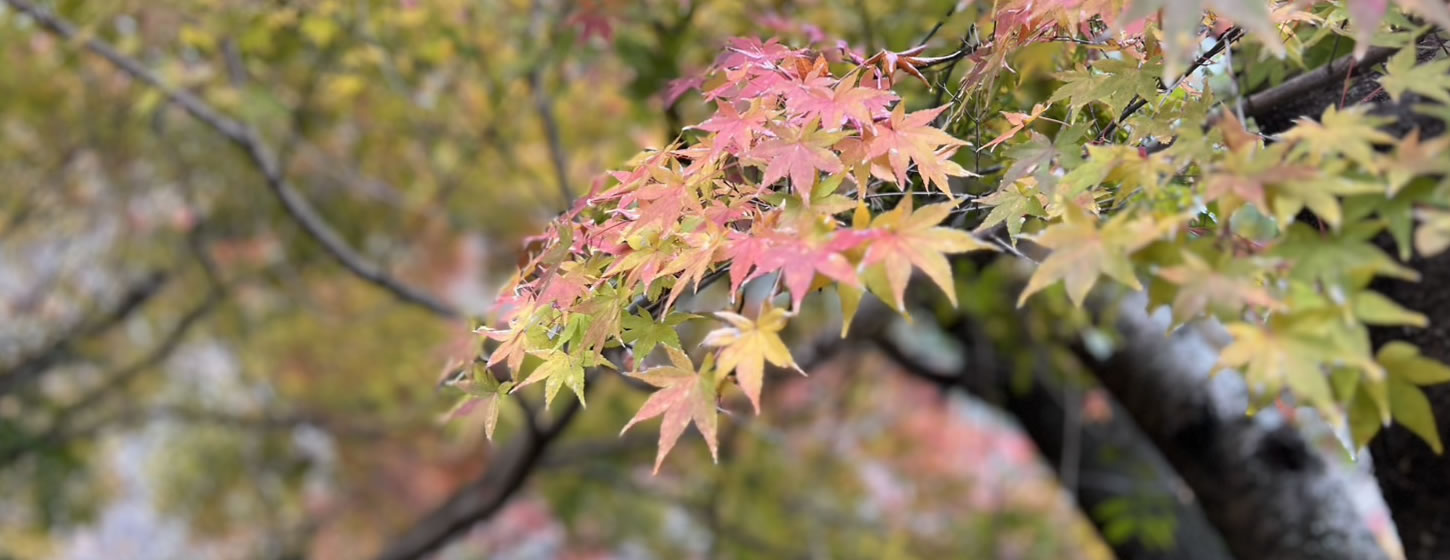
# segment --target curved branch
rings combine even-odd
[[[396,279],[352,248],[349,244],[290,183],[272,150],[261,141],[250,127],[223,114],[189,91],[172,87],[137,61],[125,55],[107,43],[98,39],[86,38],[82,43],[86,49],[106,60],[131,77],[158,90],[167,99],[241,149],[263,176],[269,188],[281,203],[288,215],[336,261],[354,275],[391,293],[400,300],[420,307],[442,317],[455,318],[463,316],[459,310],[424,292]],[[74,40],[80,35],[73,24],[28,0],[3,0],[5,4],[30,17],[43,29],[66,40]]]
[[[440,506],[394,540],[376,559],[381,560],[411,560],[424,557],[441,547],[453,538],[494,514],[522,487],[536,470],[551,444],[570,424],[580,408],[578,401],[569,401],[559,418],[536,434],[528,431],[523,432],[492,460],[489,470],[481,477],[462,487]]]

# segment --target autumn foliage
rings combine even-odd
[[[1424,31],[1395,11],[1392,25],[1364,2],[1281,6],[1256,0],[1227,0],[1202,3],[1139,2],[1124,13],[1120,2],[1008,2],[992,13],[990,38],[968,37],[957,51],[927,57],[924,47],[865,56],[846,46],[802,50],[775,40],[733,39],[702,79],[691,82],[714,113],[663,148],[648,150],[597,183],[531,245],[531,257],[501,294],[498,322],[479,329],[495,347],[461,382],[485,408],[491,433],[501,395],[542,382],[547,404],[565,387],[582,403],[590,370],[613,370],[658,388],[624,429],[651,418],[663,418],[657,467],[692,422],[716,452],[717,402],[736,385],[759,413],[767,365],[799,369],[780,333],[808,295],[823,289],[838,300],[848,322],[867,292],[904,312],[911,276],[919,273],[955,305],[959,288],[950,255],[995,250],[1023,258],[1019,243],[1042,252],[1017,305],[1042,292],[1063,293],[1079,307],[1104,283],[1147,294],[1152,303],[1171,305],[1177,324],[1210,315],[1224,322],[1234,338],[1218,367],[1236,369],[1254,385],[1259,404],[1290,397],[1350,426],[1357,447],[1386,422],[1399,421],[1440,447],[1420,385],[1450,380],[1450,371],[1404,343],[1373,352],[1368,325],[1425,326],[1427,320],[1367,288],[1374,277],[1413,278],[1415,273],[1368,242],[1380,230],[1394,236],[1401,259],[1445,250],[1450,187],[1445,183],[1447,139],[1395,138],[1378,129],[1388,121],[1360,107],[1335,108],[1272,137],[1240,119],[1221,82],[1194,77],[1211,60],[1195,56],[1200,43],[1248,41],[1260,56],[1300,59],[1340,34],[1402,47],[1380,82],[1387,94],[1447,98],[1443,61],[1417,65],[1415,41]],[[1012,64],[1031,45],[1068,41],[1067,61],[1047,102],[1013,107]],[[723,278],[735,306],[708,317],[679,312],[679,299]],[[977,147],[957,134],[972,104],[991,107],[995,137]],[[716,322],[696,353],[675,332],[682,323]],[[1426,3],[1404,3],[1410,12],[1444,24],[1450,14]],[[934,81],[934,68],[969,65],[957,82]],[[924,88],[937,102],[914,109],[905,91]],[[750,306],[743,294],[754,284],[768,291]],[[664,348],[667,364],[648,366],[654,348]]]

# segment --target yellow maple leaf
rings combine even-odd
[[[738,314],[730,312],[716,312],[715,315],[731,325],[711,332],[704,338],[703,345],[721,348],[718,361],[720,376],[734,371],[738,381],[758,414],[760,410],[760,393],[763,385],[764,365],[766,361],[779,366],[800,370],[779,335],[786,324],[787,315],[785,310],[766,305],[754,321]]]

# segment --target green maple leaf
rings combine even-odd
[[[1060,281],[1064,281],[1070,300],[1079,307],[1100,276],[1106,275],[1134,290],[1143,289],[1134,271],[1130,258],[1132,254],[1160,237],[1177,224],[1177,220],[1159,220],[1152,217],[1134,217],[1127,213],[1117,214],[1099,229],[1095,217],[1070,208],[1062,221],[1031,237],[1036,243],[1054,250],[1038,266],[1018,300],[1019,308],[1033,294]]]
[[[563,351],[550,349],[530,353],[544,360],[521,382],[514,387],[511,392],[541,381],[545,382],[545,404],[546,410],[561,388],[567,386],[574,392],[581,404],[586,404],[583,390],[585,378],[585,359]]]
[[[1329,170],[1322,176],[1304,180],[1289,180],[1280,182],[1269,189],[1276,219],[1282,224],[1291,223],[1296,215],[1306,206],[1317,216],[1336,230],[1342,222],[1342,212],[1339,201],[1340,196],[1377,193],[1383,191],[1383,185],[1353,180],[1340,174],[1338,169]]]
[[[1308,118],[1301,119],[1298,125],[1282,134],[1282,138],[1289,141],[1299,141],[1292,154],[1296,157],[1308,153],[1316,163],[1342,156],[1358,164],[1363,170],[1377,170],[1378,161],[1375,157],[1375,146],[1394,143],[1395,139],[1378,128],[1394,119],[1368,115],[1369,105],[1360,105],[1341,110],[1330,104],[1325,110],[1318,123]]]
[[[471,375],[450,384],[465,394],[444,417],[450,420],[466,415],[477,414],[483,416],[485,435],[491,441],[498,421],[501,396],[508,393],[513,386],[512,382],[499,382],[484,364],[475,364],[471,369]]]
[[[1386,63],[1386,74],[1379,79],[1381,85],[1394,101],[1398,102],[1403,94],[1407,91],[1416,93],[1444,104],[1450,104],[1450,59],[1444,59],[1418,64],[1416,54],[1417,48],[1416,44],[1409,44]]]
[[[1012,147],[1005,151],[1004,156],[1012,162],[1008,167],[1001,180],[1001,184],[1012,184],[1025,177],[1031,175],[1037,178],[1039,186],[1045,181],[1051,181],[1052,161],[1059,153],[1058,147],[1043,135],[1034,130],[1028,130],[1029,141]]]
[[[1058,73],[1057,78],[1065,82],[1049,99],[1048,103],[1067,100],[1073,112],[1090,102],[1105,102],[1114,113],[1121,112],[1136,96],[1151,100],[1158,94],[1158,82],[1154,74],[1157,66],[1140,67],[1136,62],[1129,60],[1104,59],[1095,63],[1092,68]]]
[[[1444,451],[1432,410],[1428,401],[1419,386],[1440,384],[1450,381],[1450,367],[1433,359],[1421,355],[1418,348],[1411,344],[1395,340],[1383,346],[1376,355],[1376,361],[1387,371],[1390,412],[1394,420],[1418,435],[1438,454]]]
[[[1007,184],[996,191],[978,200],[978,204],[992,209],[975,231],[982,232],[1004,223],[1011,239],[1015,240],[1020,233],[1025,217],[1029,215],[1040,217],[1046,216],[1042,195],[1037,192],[1034,185],[1035,181],[1030,179],[1014,184]]]
[[[660,321],[656,321],[643,310],[634,315],[624,315],[622,319],[622,339],[633,347],[636,360],[644,360],[657,345],[678,349],[681,345],[676,328],[684,322],[699,317],[689,313],[671,313]]]
[[[1282,241],[1268,253],[1292,263],[1291,277],[1300,280],[1346,286],[1363,286],[1374,276],[1387,276],[1412,281],[1418,280],[1419,274],[1414,270],[1403,266],[1369,241],[1382,227],[1371,222],[1346,225],[1341,230],[1327,235],[1305,224],[1297,223],[1290,226]]]

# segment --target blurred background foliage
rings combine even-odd
[[[243,153],[146,87],[79,47],[37,30],[32,21],[0,7],[0,377],[0,558],[365,558],[485,469],[494,453],[476,421],[440,422],[453,399],[435,388],[439,368],[478,349],[466,326],[401,302],[336,265],[284,212]],[[758,34],[831,49],[839,40],[868,51],[914,45],[953,7],[947,0],[649,1],[599,0],[169,0],[57,1],[48,4],[61,16],[254,129],[278,151],[288,177],[346,239],[384,269],[473,313],[481,312],[516,265],[521,244],[598,176],[646,146],[660,146],[707,113],[697,94],[676,98],[679,85],[709,64],[727,37]],[[853,349],[818,363],[809,379],[784,378],[765,415],[724,422],[722,465],[712,466],[701,442],[688,437],[658,477],[650,477],[651,433],[615,434],[643,397],[624,385],[606,382],[529,487],[491,520],[442,552],[443,558],[978,558],[1102,558],[1107,552],[1017,429],[989,408],[901,376],[867,349]],[[964,33],[969,18],[953,18],[932,43],[947,52]],[[520,428],[519,410],[509,404],[499,430],[505,442]]]

